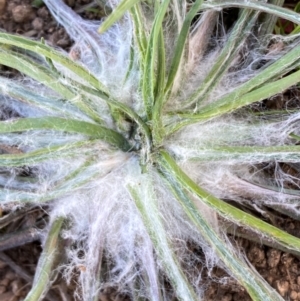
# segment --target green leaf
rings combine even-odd
[[[119,4],[113,11],[110,15],[102,24],[98,30],[98,32],[102,34],[103,33],[106,31],[115,23],[120,19],[121,19],[125,12],[131,8],[137,3],[142,0],[122,0]]]
[[[10,52],[4,51],[0,48],[0,64],[13,68],[31,77],[41,83],[49,87],[58,93],[65,98],[69,100],[76,96],[69,87],[67,87],[59,82],[58,78],[48,69],[43,66],[39,63],[33,61],[26,57],[26,59],[22,54],[17,54],[11,51]],[[0,35],[1,38],[1,32]]]
[[[123,136],[113,130],[104,127],[99,125],[73,119],[67,119],[56,117],[44,117],[42,118],[21,118],[16,120],[12,120],[0,122],[0,133],[22,132],[32,130],[50,130],[63,131],[73,133],[83,134],[95,139],[100,139],[104,141],[125,151],[129,151],[131,147]]]
[[[265,24],[259,29],[259,37],[264,38],[266,35],[271,34],[273,33],[278,19],[278,17],[271,14],[268,14],[264,15],[261,21],[261,24]],[[282,7],[285,1],[283,0],[270,0],[269,3],[277,6],[281,6]]]
[[[191,179],[185,174],[168,153],[164,151],[160,151],[160,155],[158,159],[161,165],[166,172],[166,174],[170,174],[182,187],[194,195],[196,195],[200,200],[226,219],[231,221],[237,224],[242,225],[260,233],[260,234],[271,238],[284,247],[300,255],[300,239],[293,236],[281,230],[276,227],[272,226],[261,220],[219,199],[215,197],[200,187]]]
[[[168,76],[167,83],[165,89],[165,95],[169,91],[172,86],[173,83],[179,68],[181,59],[184,51],[184,48],[186,44],[186,40],[188,36],[191,23],[194,17],[195,17],[204,1],[202,0],[196,0],[191,8],[187,14],[185,18],[179,35],[176,44],[173,58],[172,59],[170,70]]]
[[[241,14],[230,33],[230,35],[218,57],[214,63],[211,69],[200,86],[186,102],[185,106],[189,106],[192,104],[203,102],[209,97],[211,90],[212,92],[221,80],[225,73],[229,68],[233,60],[236,59],[237,53],[240,49],[240,46],[243,45],[246,39],[249,35],[258,17],[258,13],[253,14],[252,10],[243,10]]]
[[[261,101],[284,91],[295,84],[300,83],[300,71],[297,71],[283,78],[273,82],[265,84],[258,88],[242,96],[239,95],[239,91],[235,91],[218,100],[211,106],[203,107],[202,112],[198,115],[203,121],[203,118],[207,119],[218,116],[228,113],[255,102]]]
[[[83,101],[82,97],[79,92],[71,88],[73,82],[68,85],[64,84],[59,81],[60,75],[45,67],[40,63],[34,61],[28,57],[17,53],[4,51],[0,50],[0,64],[13,68],[29,76],[39,82],[59,93],[62,97],[66,99],[76,107],[77,107],[88,116],[97,122],[102,124],[102,120],[99,117],[89,105],[87,100]],[[76,82],[75,85],[76,88]]]
[[[72,117],[77,116],[82,118],[86,118],[85,115],[68,103],[59,99],[55,98],[51,96],[46,97],[36,92],[32,89],[27,88],[23,85],[19,84],[14,80],[3,77],[0,77],[1,84],[0,86],[0,90],[3,95],[7,95],[22,102],[38,108],[53,114],[61,114],[65,116]]]
[[[179,182],[171,180],[169,175],[166,175],[166,180],[172,192],[177,199],[186,214],[190,220],[196,227],[205,239],[210,245],[234,276],[239,282],[240,284],[244,286],[251,297],[253,301],[269,300],[270,301],[283,301],[279,294],[257,273],[252,269],[241,259],[238,256],[228,244],[217,234],[201,212],[180,186]]]
[[[43,6],[44,4],[43,0],[34,0],[31,2],[31,6],[36,7],[38,8]]]
[[[39,258],[32,287],[30,291],[24,301],[37,301],[41,300],[41,297],[46,293],[50,286],[51,277],[53,276],[55,261],[59,255],[58,249],[59,241],[59,236],[64,220],[62,217],[57,217],[52,223],[48,232],[47,237],[42,253]]]
[[[134,28],[134,35],[136,42],[138,46],[139,52],[142,62],[140,65],[142,68],[144,63],[146,54],[147,44],[146,31],[143,22],[143,18],[140,6],[140,4],[138,3],[132,7],[130,11],[132,17]]]
[[[51,47],[48,46],[41,42],[37,42],[23,37],[0,32],[0,43],[7,45],[17,46],[18,47],[29,50],[39,55],[42,55],[50,59],[54,62],[62,65],[87,82],[93,87],[105,93],[107,92],[105,87],[98,79],[82,66],[75,62],[65,55]],[[18,68],[15,69],[19,70]]]
[[[96,178],[100,179],[105,176],[113,170],[116,166],[112,165],[109,157],[108,161],[110,162],[104,161],[101,163],[95,162],[94,153],[94,149],[88,153],[84,154],[84,150],[80,149],[80,153],[77,149],[76,155],[79,153],[82,158],[82,155],[89,155],[86,161],[77,168],[73,170],[65,177],[59,180],[51,187],[46,191],[38,191],[36,187],[35,188],[36,192],[26,191],[21,191],[19,186],[17,189],[11,187],[5,188],[0,188],[0,199],[5,203],[13,202],[41,204],[55,199],[75,193],[79,189],[87,183]],[[64,154],[57,154],[56,158],[62,158]],[[26,165],[30,163],[30,161],[25,161]],[[47,159],[51,159],[50,155]],[[70,155],[67,157],[70,158]]]
[[[246,161],[253,164],[273,160],[280,162],[299,162],[300,158],[300,145],[266,146],[220,146],[202,147],[195,142],[191,141],[187,143],[182,146],[183,151],[186,150],[184,153],[184,159],[194,161],[199,161],[206,162],[213,161],[215,162],[220,161],[220,162],[228,160],[236,162],[244,162]]]
[[[234,7],[247,8],[252,9],[271,14],[280,18],[285,19],[297,24],[300,24],[300,18],[299,14],[291,10],[287,9],[261,1],[253,0],[221,0],[223,1],[215,0],[205,1],[201,7],[201,10],[214,9],[221,8]]]
[[[81,142],[69,143],[63,145],[55,146],[51,146],[32,151],[27,153],[13,154],[0,154],[0,165],[3,167],[13,167],[29,165],[34,165],[41,162],[58,158],[78,156],[79,154],[78,150],[81,150],[81,156],[86,152],[80,147],[84,147],[92,143],[92,141],[79,141]]]
[[[155,191],[153,186],[151,185],[152,179],[144,175],[144,179],[137,184],[133,185],[128,185],[127,187],[137,207],[154,246],[156,252],[159,257],[168,277],[172,284],[179,299],[186,301],[196,301],[198,299],[186,277],[183,273],[174,253],[161,219],[159,213],[157,201],[153,193]]]
[[[197,122],[204,121],[232,112],[240,108],[265,99],[282,92],[300,81],[300,71],[295,72],[279,80],[262,85],[261,87],[254,90],[243,95],[243,93],[250,90],[255,87],[260,86],[258,83],[263,84],[259,81],[264,77],[265,70],[254,79],[249,81],[237,89],[212,103],[202,108],[200,113],[196,114],[190,113],[178,113],[176,114],[172,113],[176,120],[167,126],[166,132],[168,136],[183,127]],[[278,65],[277,62],[285,62],[280,60],[279,60],[275,63],[267,68],[277,69]],[[281,66],[283,69],[287,66]],[[297,49],[299,51],[298,46]]]
[[[162,112],[164,100],[164,88],[166,67],[165,64],[165,48],[164,41],[163,32],[162,28],[159,34],[158,47],[158,75],[155,94],[155,101],[153,109],[153,116],[152,120],[153,136],[154,145],[161,145],[163,137]]]
[[[149,121],[152,117],[152,110],[155,100],[154,101],[155,96],[156,84],[155,63],[157,55],[161,58],[164,54],[164,49],[160,49],[159,46],[162,43],[159,43],[159,37],[162,32],[162,26],[163,20],[167,10],[170,0],[163,0],[162,4],[159,7],[154,20],[150,36],[146,53],[145,62],[145,67],[143,77],[143,83],[142,92],[145,108],[147,115]],[[157,66],[158,70],[165,66]],[[161,72],[159,70],[158,74]]]

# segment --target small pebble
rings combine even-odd
[[[47,19],[48,18],[50,14],[46,7],[45,6],[43,7],[39,9],[38,8],[37,15],[43,19]]]
[[[58,46],[63,48],[68,46],[70,43],[71,42],[67,39],[59,39],[56,44]]]
[[[35,30],[39,31],[43,29],[44,23],[42,18],[36,17],[38,18],[35,18],[32,22],[32,26]]]
[[[275,286],[280,295],[283,297],[285,296],[289,289],[289,282],[287,281],[278,280],[275,282]]]
[[[295,291],[291,291],[290,296],[291,299],[294,300],[298,299],[298,293]]]
[[[30,30],[26,32],[23,34],[23,36],[28,37],[32,37],[36,35],[37,33],[37,31],[35,30]]]
[[[281,256],[281,252],[278,250],[274,249],[270,249],[269,251],[268,249],[267,255],[267,259],[268,257],[267,262],[269,267],[272,268],[276,267],[280,261]]]

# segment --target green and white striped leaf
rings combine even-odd
[[[98,30],[98,32],[102,34],[103,33],[107,30],[116,22],[120,19],[121,19],[124,14],[128,10],[140,1],[142,0],[122,0],[119,4],[113,11],[110,15],[102,24]]]
[[[293,250],[295,252],[300,255],[300,239],[293,236],[273,226],[272,226],[261,220],[215,197],[200,187],[182,171],[171,156],[166,151],[161,151],[159,161],[165,171],[171,174],[178,183],[185,189],[197,197],[224,218],[236,223],[252,229],[268,237],[273,237],[271,238],[287,249]]]
[[[131,147],[123,136],[115,131],[96,124],[91,123],[74,119],[68,119],[56,117],[44,117],[42,118],[21,118],[14,120],[0,122],[0,133],[7,133],[27,131],[36,130],[47,130],[62,131],[72,133],[76,133],[88,136],[95,139],[100,139],[114,146],[116,146],[123,150],[128,151]]]
[[[140,178],[138,183],[128,185],[128,189],[140,213],[142,219],[153,244],[155,250],[162,263],[167,275],[174,287],[176,293],[179,299],[185,301],[196,301],[198,299],[182,270],[179,263],[176,258],[161,219],[156,198],[154,194],[155,192],[151,177],[146,175],[145,175]]]
[[[182,186],[167,175],[166,174],[166,179],[169,184],[171,190],[179,202],[187,216],[203,236],[234,276],[247,291],[252,298],[253,301],[259,301],[263,300],[267,301],[284,301],[281,297],[261,276],[245,263],[245,261],[239,257],[227,243],[215,232],[210,224],[197,208],[197,207],[180,186]]]

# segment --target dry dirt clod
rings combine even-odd
[[[10,282],[8,278],[4,278],[0,280],[0,285],[3,286],[7,287],[9,283]]]
[[[7,0],[0,0],[0,15],[5,11],[6,1]]]
[[[232,301],[232,294],[226,294],[222,297],[221,301]]]
[[[269,249],[267,253],[267,263],[270,268],[274,268],[275,267],[279,264],[281,256],[281,252],[279,250],[273,249]]]
[[[0,300],[3,301],[17,301],[17,297],[15,296],[14,295],[12,292],[5,292],[7,293],[0,294]]]
[[[0,285],[0,295],[4,293],[5,291],[6,293],[6,286]]]
[[[33,18],[34,13],[32,7],[28,5],[18,5],[12,8],[12,16],[14,21],[18,23],[20,23],[28,21]]]
[[[282,280],[278,280],[275,282],[275,286],[280,295],[283,297],[285,296],[289,289],[289,282],[287,281]]]
[[[71,42],[67,39],[61,39],[57,41],[56,45],[63,48],[68,46],[70,43]]]
[[[297,283],[300,287],[300,276],[297,276]]]
[[[44,25],[43,19],[39,17],[36,17],[32,22],[32,27],[36,30],[38,31],[43,29]]]
[[[262,268],[266,267],[266,260],[264,251],[256,246],[252,246],[249,251],[247,255],[248,255],[249,260],[253,263],[255,267],[259,267]]]
[[[293,300],[297,300],[298,298],[298,293],[295,291],[291,291],[290,295],[290,299]]]
[[[37,31],[35,30],[30,30],[26,32],[22,35],[24,36],[27,37],[31,38],[29,37],[34,37],[37,33]]]

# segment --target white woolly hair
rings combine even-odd
[[[183,267],[187,270],[187,277],[199,296],[203,295],[201,267],[211,271],[215,265],[225,268],[212,249],[195,229],[154,168],[150,167],[148,173],[143,175],[137,154],[118,151],[104,143],[96,142],[71,152],[69,157],[52,159],[45,163],[33,164],[35,177],[39,179],[39,186],[27,184],[27,189],[41,195],[59,183],[67,176],[82,166],[81,181],[88,183],[78,189],[76,180],[68,181],[60,187],[60,191],[69,193],[50,202],[50,215],[52,219],[58,216],[66,216],[70,222],[62,237],[71,243],[66,250],[65,263],[59,267],[68,283],[77,275],[79,284],[76,299],[85,301],[92,300],[105,286],[110,285],[117,288],[118,292],[158,301],[162,290],[160,281],[164,281],[164,266],[155,253],[154,247],[137,207],[128,190],[128,185],[133,183],[145,188],[151,180],[156,191],[140,190],[144,204],[155,202],[158,209],[157,213],[167,232],[169,242]],[[274,152],[267,154],[259,152],[237,152],[235,156],[225,151],[226,147],[246,146],[252,147],[288,145],[294,142],[289,136],[290,132],[300,136],[299,120],[300,113],[294,113],[279,121],[263,120],[258,117],[230,114],[187,127],[169,137],[163,145],[176,159],[186,173],[205,189],[218,197],[255,205],[285,204],[295,214],[299,214],[299,209],[292,201],[296,197],[282,193],[286,182],[299,186],[298,180],[280,169],[280,163],[283,159],[293,165],[299,161],[299,157],[292,153],[288,155]],[[81,63],[111,90],[113,98],[130,106],[139,114],[145,114],[138,87],[140,75],[138,69],[125,81],[129,65],[133,26],[128,15],[101,36],[96,32],[101,22],[88,21],[84,20],[64,4],[63,0],[43,0],[58,22],[62,24],[75,43],[69,55]],[[209,70],[222,47],[221,42],[219,46],[198,56],[196,52],[191,55],[193,64],[181,67],[183,75],[180,92],[174,92],[167,109],[175,108],[197,88]],[[22,152],[65,143],[84,141],[87,137],[47,131],[29,132],[22,134],[1,135],[0,144],[17,145]],[[211,102],[256,74],[258,70],[252,69],[252,64],[265,58],[258,49],[252,51],[250,62],[236,71],[230,71],[218,85],[207,102]],[[35,117],[47,115],[63,116],[64,109],[59,113],[38,110],[27,104],[7,97],[1,97],[2,119],[14,118],[18,115],[24,117]],[[230,243],[219,226],[217,215],[192,196],[210,224],[224,239],[230,248]],[[259,164],[265,162],[276,165],[275,182],[264,177],[263,168]],[[47,89],[27,79],[23,79],[24,86],[41,91],[41,97],[47,98],[49,94]],[[180,29],[183,8],[174,0],[174,17]],[[100,100],[94,99],[96,112],[108,112],[106,105]],[[11,170],[11,180],[5,184],[7,188],[14,188],[17,171]],[[190,244],[201,249],[206,256],[201,257],[188,249]],[[4,197],[8,203],[22,196],[8,194]],[[74,118],[87,120],[79,111],[74,113]],[[277,59],[278,53],[269,53],[267,60]],[[94,155],[92,164],[85,165],[90,154]],[[174,41],[171,37],[167,48],[170,53]],[[270,184],[276,184],[278,190],[269,189]],[[211,18],[212,14],[205,13],[202,18]],[[50,98],[54,100],[59,97],[52,93]],[[107,117],[106,123],[111,125],[111,118]],[[5,180],[0,175],[0,184]],[[107,270],[102,275],[98,270]],[[109,1],[113,7],[116,1]],[[176,38],[176,33],[169,31]],[[165,291],[166,300],[169,294]]]

